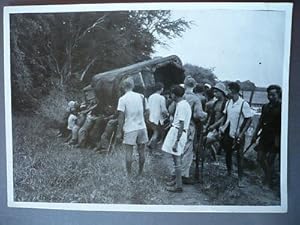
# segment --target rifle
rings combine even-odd
[[[202,125],[197,125],[195,126],[196,132],[195,134],[197,139],[198,139],[198,144],[197,142],[195,154],[196,155],[195,170],[195,180],[199,180],[200,178],[200,174],[199,167],[200,157],[201,159],[201,174],[203,174],[204,160],[204,153],[203,136],[203,125],[201,124]]]
[[[115,131],[113,131],[111,136],[110,139],[108,149],[107,151],[108,153],[116,151],[115,150],[116,140],[115,135]]]

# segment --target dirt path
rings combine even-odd
[[[172,199],[169,204],[207,205],[280,205],[279,188],[279,182],[277,179],[275,188],[272,190],[263,185],[261,181],[262,172],[256,164],[254,160],[255,154],[254,150],[250,150],[245,160],[244,181],[245,187],[241,188],[237,185],[238,181],[236,165],[234,158],[233,157],[234,165],[234,171],[231,177],[227,176],[225,161],[225,154],[223,153],[218,157],[218,161],[213,161],[209,159],[207,161],[204,165],[204,170],[199,182],[193,185],[184,185],[183,188],[184,189],[183,193],[177,194],[171,194]],[[172,159],[170,155],[163,153],[155,154],[149,155],[154,173],[158,174],[163,172],[163,174],[170,174],[172,163]],[[194,171],[194,167],[193,166],[191,170],[192,175]],[[161,177],[162,185],[164,185],[163,181],[164,177]]]

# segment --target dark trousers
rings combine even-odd
[[[258,154],[258,159],[261,166],[264,172],[265,177],[264,178],[263,182],[269,185],[269,187],[272,187],[273,185],[273,181],[272,179],[274,175],[275,171],[274,164],[275,166],[275,160],[278,153],[274,152],[259,151]]]
[[[228,128],[225,132],[222,142],[222,146],[225,151],[226,155],[226,165],[228,173],[230,174],[232,170],[232,155],[234,150],[236,150],[238,173],[238,177],[241,178],[243,174],[242,165],[242,156],[244,144],[245,141],[244,138],[241,140],[239,146],[236,146],[234,149],[234,138],[230,137],[229,134],[229,130]]]

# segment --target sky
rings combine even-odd
[[[183,18],[189,21],[193,21],[193,25],[181,37],[167,41],[169,48],[156,46],[154,56],[166,56],[174,54],[180,57],[183,63],[188,63],[206,68],[214,68],[214,72],[220,80],[239,80],[241,81],[250,80],[258,86],[264,87],[273,84],[282,85],[283,69],[284,47],[285,16],[284,12],[275,11],[225,10],[197,10],[193,11],[172,11],[172,18]]]

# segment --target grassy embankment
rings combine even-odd
[[[66,144],[63,139],[56,137],[56,130],[51,128],[49,121],[60,119],[62,115],[63,109],[67,103],[65,97],[56,93],[45,99],[39,112],[32,115],[17,114],[13,115],[13,138],[14,146],[13,150],[14,170],[14,185],[15,201],[22,201],[67,202],[104,203],[130,203],[141,204],[145,202],[149,203],[154,202],[158,205],[162,200],[156,198],[157,193],[165,192],[163,183],[163,173],[158,174],[152,173],[155,171],[149,158],[146,160],[144,176],[138,177],[134,174],[132,178],[128,179],[125,172],[124,159],[124,152],[121,150],[117,150],[109,155],[96,153],[90,149],[81,149],[72,147]],[[138,169],[137,156],[135,153],[134,171]]]

